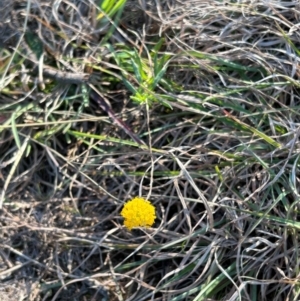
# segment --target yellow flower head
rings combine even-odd
[[[155,208],[149,201],[144,199],[144,198],[139,197],[135,197],[135,198],[127,202],[124,206],[121,212],[122,217],[124,217],[124,225],[130,230],[135,227],[151,227],[153,224],[156,217],[155,212]]]

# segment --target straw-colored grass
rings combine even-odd
[[[299,280],[299,190],[300,26],[300,1],[207,1],[193,0],[137,1],[15,0],[3,1],[0,10],[0,209],[0,300],[29,300],[174,301],[235,300],[264,301],[299,300],[300,291]],[[137,196],[150,200],[157,210],[153,227],[127,229],[120,214],[125,202]]]

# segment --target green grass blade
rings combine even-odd
[[[21,148],[21,144],[16,125],[17,113],[18,109],[12,114],[11,119],[12,131],[14,138],[15,141],[18,148],[19,149]]]

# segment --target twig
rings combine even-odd
[[[99,106],[103,111],[107,113],[112,120],[122,129],[137,143],[141,145],[145,145],[145,142],[138,138],[124,122],[115,116],[114,112],[112,110],[106,102],[102,96],[100,96],[100,92],[92,85],[89,86],[92,88],[90,96]]]

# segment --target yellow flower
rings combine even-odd
[[[121,212],[122,217],[124,217],[124,225],[130,230],[135,227],[151,227],[153,224],[156,217],[155,212],[155,208],[149,201],[144,199],[140,197],[136,197],[126,203],[123,208]]]

